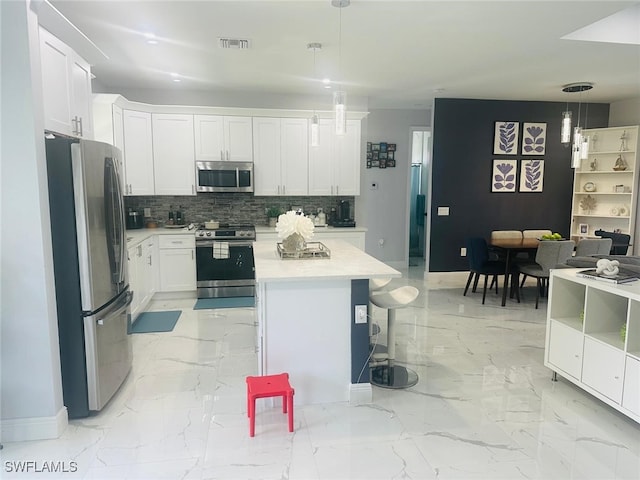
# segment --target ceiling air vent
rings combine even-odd
[[[250,48],[250,43],[248,39],[243,39],[223,38],[219,38],[219,47],[225,49],[246,49]]]

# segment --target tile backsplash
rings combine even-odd
[[[200,223],[212,219],[222,223],[267,225],[268,221],[265,209],[271,207],[279,207],[284,211],[289,210],[292,206],[301,207],[306,214],[311,213],[316,214],[318,208],[322,208],[327,215],[333,207],[337,207],[340,201],[345,200],[350,201],[353,218],[354,216],[354,196],[336,197],[297,196],[285,197],[257,197],[250,193],[199,193],[195,196],[125,196],[125,208],[144,212],[144,208],[149,208],[151,214],[149,218],[158,221],[162,224],[168,220],[170,210],[174,211],[181,209],[186,223]]]

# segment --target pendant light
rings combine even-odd
[[[587,91],[593,88],[593,83],[582,82],[580,83],[574,83],[565,85],[562,90],[563,92],[572,93],[576,92],[580,93],[578,104],[578,114],[576,126],[573,129],[573,137],[571,161],[572,168],[580,168],[581,164],[581,160],[588,158],[589,144],[589,137],[584,135],[580,123],[582,96],[582,91]],[[572,115],[568,108],[568,101],[567,104],[567,110],[563,113],[561,133],[561,142],[565,144],[571,143],[571,125]],[[586,114],[585,116],[585,128],[586,126]]]
[[[346,102],[347,96],[346,92],[341,89],[342,85],[339,84],[339,90],[335,91],[333,97],[333,104],[335,128],[336,135],[344,135],[346,132]],[[331,5],[340,9],[339,22],[339,38],[338,42],[339,52],[338,67],[340,78],[342,74],[341,67],[342,31],[342,8],[346,7],[350,5],[350,0],[332,0]]]
[[[310,141],[312,147],[319,147],[319,118],[314,107],[312,116],[310,122]],[[314,60],[314,81],[317,77],[316,66],[316,51],[322,49],[322,44],[314,42],[307,45],[307,49],[313,50]]]

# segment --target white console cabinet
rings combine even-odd
[[[578,269],[555,269],[551,274],[545,348],[545,365],[610,406],[640,423],[640,281],[619,285],[577,277]]]

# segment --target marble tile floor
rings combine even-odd
[[[357,407],[344,403],[295,407],[295,433],[288,433],[286,417],[266,400],[259,401],[255,438],[248,437],[244,376],[256,373],[254,309],[192,310],[193,300],[175,300],[152,303],[151,310],[183,309],[181,317],[172,333],[134,335],[134,366],[126,382],[106,408],[96,416],[71,422],[61,439],[4,444],[1,478],[173,479],[640,479],[640,426],[563,379],[552,383],[550,371],[543,366],[546,301],[537,311],[533,307],[534,292],[525,292],[523,304],[512,302],[500,308],[500,297],[489,293],[485,305],[481,305],[481,292],[462,297],[464,281],[452,288],[428,288],[421,270],[410,268],[390,285],[414,284],[422,291],[414,305],[398,312],[398,360],[418,372],[420,379],[415,387],[405,390],[373,389],[373,403]],[[26,461],[75,463],[76,471],[63,474],[10,473],[6,466]],[[385,334],[383,310],[374,309],[372,316]]]

